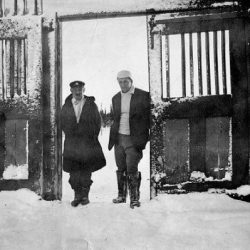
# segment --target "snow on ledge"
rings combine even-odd
[[[16,166],[12,164],[8,166],[7,166],[4,171],[3,174],[3,179],[8,180],[14,179],[15,180],[27,180],[28,178],[28,164],[25,164]]]
[[[194,171],[191,173],[190,180],[191,181],[196,181],[200,182],[206,179],[206,177],[204,173],[199,171]]]
[[[238,194],[240,196],[245,196],[250,195],[250,185],[243,185],[239,187],[235,190],[227,190],[226,193],[230,195],[231,194]]]

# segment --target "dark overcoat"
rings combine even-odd
[[[142,150],[145,148],[146,144],[149,139],[150,119],[150,100],[149,93],[141,89],[135,88],[135,90],[131,97],[130,106],[129,116],[130,134],[133,144],[138,150]],[[111,125],[109,141],[108,149],[111,150],[114,145],[118,143],[118,135],[121,113],[121,92],[118,92],[112,99],[112,107],[111,116],[113,120],[113,124]]]
[[[63,171],[70,172],[75,170],[84,169],[88,169],[93,172],[105,166],[106,162],[101,146],[98,140],[98,136],[100,131],[101,125],[101,120],[99,112],[97,107],[95,103],[95,98],[85,96],[86,101],[83,107],[79,122],[77,122],[72,102],[72,95],[69,95],[66,99],[61,111],[61,116],[62,130],[64,131],[65,135],[63,158]]]

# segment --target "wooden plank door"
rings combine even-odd
[[[193,15],[189,13],[188,15],[177,16],[166,14],[148,17],[148,38],[150,89],[152,99],[151,158],[151,182],[162,180],[161,185],[189,181],[191,173],[195,171],[203,172],[208,177],[216,179],[224,179],[231,170],[231,182],[236,186],[247,183],[249,170],[248,161],[248,154],[247,95],[247,55],[246,46],[247,42],[246,29],[247,18],[240,16],[236,13],[225,13],[201,15]],[[186,141],[182,141],[182,147],[179,146],[180,142],[179,138],[181,129],[183,138],[188,139],[188,147],[185,147]],[[174,154],[173,149],[180,151]],[[178,126],[175,120],[179,120]],[[177,170],[182,168],[184,172]],[[182,162],[182,166],[178,165]]]

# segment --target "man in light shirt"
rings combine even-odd
[[[139,191],[141,179],[141,175],[138,169],[138,165],[142,157],[142,152],[149,138],[150,118],[150,102],[149,93],[143,90],[134,87],[131,72],[126,70],[122,70],[117,74],[117,79],[121,89],[112,99],[112,111],[111,113],[113,121],[110,132],[109,145],[108,147],[110,151],[114,145],[115,157],[117,167],[118,197],[112,200],[114,204],[126,202],[127,190],[127,180],[130,196],[130,207],[132,208],[140,206],[139,197],[140,199],[140,191]]]

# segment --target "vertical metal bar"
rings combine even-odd
[[[5,40],[0,41],[2,42],[2,49],[1,53],[2,57],[1,56],[2,64],[2,85],[3,101],[6,97],[5,91]]]
[[[169,46],[169,35],[166,35],[166,45],[165,43],[166,51],[165,49],[166,53],[166,63],[165,61],[166,65],[166,83],[167,93],[167,97],[170,97],[170,58],[169,51],[170,53]]]
[[[21,51],[21,40],[19,40],[21,39],[17,40],[17,94],[20,95],[21,95],[21,85],[22,73],[21,75],[22,67],[22,59],[21,54],[22,56]]]
[[[2,48],[3,50],[2,44],[2,40],[0,40],[0,53],[1,51],[0,56],[0,99],[3,100],[3,87],[2,89],[3,83],[2,72],[3,68],[2,59]]]
[[[225,40],[225,30],[222,30],[221,33],[221,45],[222,61],[222,74],[223,90],[223,94],[227,94],[227,90],[226,75],[226,57]]]
[[[201,32],[198,32],[197,35],[197,40],[198,56],[198,74],[199,90],[199,95],[203,95],[203,90],[202,73],[202,66],[201,49]]]
[[[166,89],[166,57],[165,59],[166,53],[165,49],[166,51],[165,43],[166,45],[165,38],[166,40],[166,35],[164,35],[160,34],[161,40],[160,38],[160,43],[161,59],[161,95],[163,99],[166,98],[167,98]]]
[[[183,32],[181,35],[181,42],[182,52],[181,56],[182,62],[182,96],[185,97],[186,97],[186,66],[185,53],[186,55],[185,50],[185,35]]]
[[[38,4],[37,0],[34,0],[34,15],[38,15]]]
[[[10,92],[10,41],[11,40],[7,39],[5,41],[5,71],[6,87],[6,98],[10,98],[11,97]]]
[[[3,17],[4,10],[3,9],[3,0],[0,0],[0,17]]]
[[[24,56],[24,41],[26,40],[22,39],[20,41],[20,94],[23,95],[24,93],[24,85],[25,87],[24,79],[25,81],[24,77],[25,71]]]
[[[17,0],[14,0],[14,15],[17,15],[18,5],[17,4]]]
[[[191,92],[191,96],[194,96],[194,69],[193,54],[193,44],[192,33],[189,33],[189,37],[190,51],[190,84]]]
[[[27,0],[23,0],[23,15],[26,15],[28,11],[27,8]]]
[[[14,57],[15,55],[15,50],[14,41],[12,38],[10,41],[10,66],[9,70],[10,78],[10,97],[13,98],[14,96],[14,81],[15,65]]]
[[[14,94],[18,93],[17,92],[18,82],[18,52],[17,54],[18,48],[18,39],[15,39],[14,42],[14,68],[13,72],[14,80]]]
[[[213,31],[213,36],[214,52],[214,66],[215,82],[215,92],[217,96],[219,93],[219,85],[218,68],[218,53],[217,49],[218,51],[217,35],[217,31]]]
[[[27,52],[27,43],[25,39],[24,38],[23,47],[23,60],[24,64],[23,62],[24,66],[23,64],[24,70],[23,68],[24,72],[24,78],[23,82],[24,82],[23,90],[24,94],[27,94],[27,69],[28,63],[27,59],[28,61],[27,55],[28,57]]]
[[[205,34],[205,38],[206,54],[206,69],[207,85],[207,91],[208,95],[211,95],[211,80],[210,71],[211,73],[210,66],[210,45],[209,36],[209,32],[206,32]]]
[[[42,15],[43,13],[43,0],[40,0],[39,11],[39,15]]]

